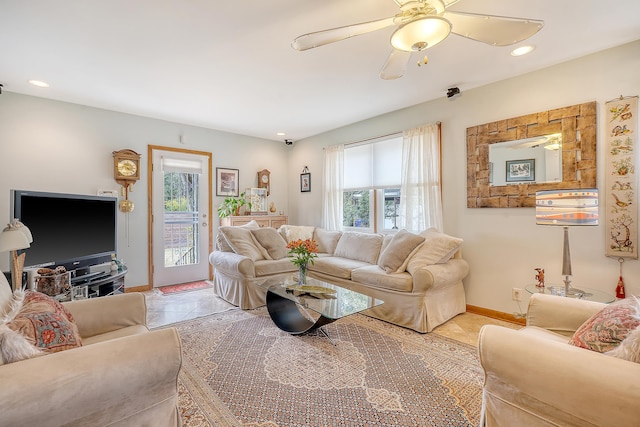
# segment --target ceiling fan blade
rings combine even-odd
[[[390,17],[379,20],[366,22],[342,27],[315,32],[302,35],[293,40],[292,47],[298,51],[302,51],[346,39],[363,34],[375,31],[389,26],[394,25],[394,17]]]
[[[457,12],[445,12],[444,17],[452,23],[452,32],[461,36],[488,44],[494,46],[506,46],[520,42],[532,36],[540,30],[543,26],[544,22],[540,20],[527,19],[476,14]]]
[[[381,78],[387,80],[391,80],[399,78],[403,76],[407,68],[408,63],[411,57],[412,52],[401,51],[399,50],[393,49],[379,74]]]

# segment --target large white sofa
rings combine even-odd
[[[215,269],[214,287],[217,294],[227,301],[243,309],[252,309],[265,304],[265,288],[255,285],[255,281],[261,281],[296,272],[297,268],[287,255],[286,244],[293,240],[312,238],[318,243],[319,256],[309,268],[309,276],[335,284],[383,300],[384,304],[363,313],[425,334],[432,329],[467,309],[462,281],[469,272],[469,265],[461,256],[461,240],[430,229],[418,235],[404,231],[391,235],[330,231],[319,228],[285,225],[278,230],[263,228],[251,223],[240,227],[219,227],[215,249],[208,259]]]

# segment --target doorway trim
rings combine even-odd
[[[154,289],[153,276],[154,269],[153,258],[153,182],[152,176],[153,172],[153,154],[154,150],[167,151],[205,156],[208,160],[208,168],[207,189],[209,196],[208,215],[210,226],[208,227],[209,239],[209,254],[213,249],[213,225],[211,220],[213,211],[212,182],[213,175],[212,172],[212,153],[203,151],[191,150],[173,147],[169,147],[153,145],[148,145],[148,165],[147,169],[148,179],[148,267],[149,282],[147,291]],[[209,280],[213,280],[213,267],[209,262]]]

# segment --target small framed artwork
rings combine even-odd
[[[506,182],[516,182],[535,181],[535,159],[528,159],[526,160],[510,160],[506,161]]]
[[[310,173],[302,173],[300,176],[300,191],[303,192],[310,192],[311,190],[311,178]]]
[[[216,196],[239,196],[239,169],[216,168]]]

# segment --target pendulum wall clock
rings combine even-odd
[[[133,202],[128,200],[128,196],[129,192],[133,191],[133,184],[140,179],[140,161],[141,155],[130,149],[125,149],[113,152],[114,164],[114,178],[116,182],[122,186],[122,194],[125,198],[125,200],[120,201],[119,206],[120,210],[125,213],[132,212],[134,208]]]

